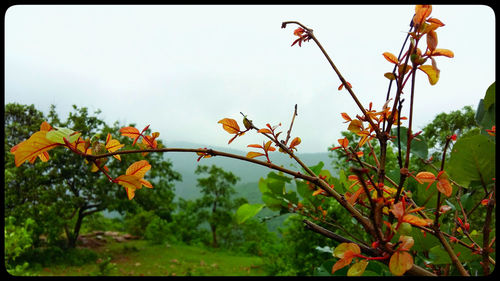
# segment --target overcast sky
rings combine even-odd
[[[225,117],[237,119],[242,127],[240,111],[244,113],[260,127],[281,122],[284,134],[288,129],[295,103],[299,105],[292,135],[302,137],[298,152],[323,152],[340,137],[340,131],[348,129],[339,113],[345,112],[353,117],[360,113],[347,92],[336,90],[341,83],[313,41],[292,47],[294,25],[281,30],[281,21],[296,20],[310,27],[366,107],[371,100],[379,110],[385,101],[388,83],[383,74],[392,70],[392,65],[383,58],[382,53],[387,51],[397,55],[414,11],[414,6],[178,6],[20,6],[9,7],[5,17],[5,103],[35,104],[38,109],[47,114],[51,104],[55,104],[60,116],[65,118],[74,104],[87,107],[92,111],[102,109],[101,117],[109,124],[119,120],[122,124],[135,123],[139,129],[150,124],[168,146],[169,141],[186,141],[246,150],[247,144],[262,143],[265,137],[252,133],[237,139],[228,146],[227,141],[232,137],[216,122]],[[495,14],[488,6],[434,6],[431,16],[439,19],[447,25],[438,29],[439,47],[453,50],[455,58],[437,57],[441,75],[439,82],[432,87],[422,72],[417,77],[414,124],[419,130],[439,113],[460,109],[466,105],[472,105],[474,109],[495,77]]]

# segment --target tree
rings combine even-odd
[[[222,168],[212,165],[211,167],[205,166],[198,166],[195,172],[197,174],[208,174],[209,176],[197,179],[198,185],[202,197],[196,201],[200,209],[200,215],[209,223],[212,235],[212,245],[214,248],[218,247],[217,236],[217,230],[219,226],[225,225],[230,223],[232,219],[232,211],[234,210],[247,200],[242,198],[234,199],[232,197],[235,193],[234,185],[239,181],[239,178],[232,173],[224,171]]]
[[[110,183],[107,179],[100,177],[99,173],[89,173],[90,166],[83,161],[79,155],[66,153],[55,150],[49,160],[57,165],[50,165],[46,162],[35,162],[34,165],[15,168],[13,155],[7,152],[17,143],[39,129],[34,126],[48,120],[53,126],[69,128],[87,135],[95,135],[99,132],[104,134],[111,131],[117,130],[117,123],[113,129],[96,117],[89,114],[87,109],[74,106],[74,112],[70,112],[66,121],[61,121],[53,106],[47,118],[32,105],[7,104],[5,108],[6,131],[5,138],[6,151],[5,206],[6,216],[11,215],[18,218],[29,217],[41,222],[35,234],[35,242],[39,235],[48,233],[50,242],[58,240],[63,228],[67,241],[67,246],[75,247],[78,236],[85,217],[105,209],[122,211],[133,210],[138,206],[143,206],[148,210],[155,209],[163,217],[168,218],[174,207],[171,203],[174,197],[172,182],[179,179],[181,175],[171,169],[172,164],[158,155],[149,155],[148,160],[159,168],[152,173],[154,177],[153,183],[155,187],[151,192],[138,192],[138,200],[130,204],[120,187]],[[116,169],[126,169],[129,163],[125,161],[117,161],[109,166]],[[121,137],[122,141],[130,145],[130,140]],[[99,110],[94,113],[99,115]]]
[[[446,137],[454,134],[459,137],[473,130],[478,131],[475,133],[479,133],[478,127],[475,118],[475,112],[471,106],[464,106],[461,110],[457,110],[449,113],[444,112],[437,115],[432,122],[426,125],[423,130],[423,134],[430,148],[442,149],[446,142]]]

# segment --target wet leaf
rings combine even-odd
[[[356,263],[351,266],[348,271],[347,276],[362,276],[368,264],[368,261],[363,259]]]
[[[389,263],[389,268],[392,274],[396,275],[397,276],[401,276],[408,270],[412,268],[413,264],[413,258],[408,252],[404,251],[396,251],[391,257]]]

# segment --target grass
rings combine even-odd
[[[96,250],[103,261],[110,256],[112,265],[107,267],[104,275],[111,276],[184,276],[188,275],[197,276],[261,276],[266,275],[262,267],[262,262],[259,257],[251,256],[244,256],[218,249],[202,248],[194,246],[180,245],[152,245],[143,240],[137,240],[121,243],[109,242],[103,247]],[[78,276],[99,275],[100,271],[98,262],[79,266],[55,266],[41,269],[34,273],[40,276]]]

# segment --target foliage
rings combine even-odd
[[[136,213],[127,213],[124,220],[125,230],[130,234],[142,237],[145,235],[145,231],[147,227],[156,216],[155,215],[154,211],[145,211],[143,210]]]
[[[284,213],[298,213],[307,229],[338,242],[329,259],[321,263],[317,254],[301,262],[317,274],[325,275],[346,274],[350,276],[385,275],[388,269],[392,275],[477,275],[480,269],[483,275],[490,274],[494,264],[495,218],[494,214],[495,200],[494,157],[483,156],[493,151],[495,144],[495,83],[489,87],[476,112],[475,118],[481,135],[462,135],[458,142],[456,134],[445,136],[441,160],[428,159],[429,147],[421,131],[413,132],[415,86],[417,73],[426,75],[431,86],[437,85],[441,73],[436,60],[441,57],[454,58],[452,50],[439,48],[437,31],[446,25],[438,19],[431,17],[432,5],[416,5],[408,33],[398,56],[386,51],[381,55],[392,65],[392,71],[383,74],[389,81],[385,104],[377,111],[371,102],[367,109],[359,100],[351,85],[342,75],[311,29],[296,21],[282,22],[282,29],[291,24],[300,26],[293,32],[298,38],[291,45],[312,41],[317,45],[340,80],[339,91],[346,90],[362,113],[352,118],[346,111],[340,115],[347,123],[347,130],[353,134],[352,140],[345,138],[338,140],[339,146],[331,149],[341,149],[350,168],[339,172],[339,176],[334,178],[321,162],[314,166],[306,166],[295,154],[301,142],[300,137],[290,138],[297,111],[296,106],[286,136],[281,130],[281,123],[259,128],[243,114],[244,131],[235,119],[225,117],[219,121],[225,131],[231,135],[228,144],[252,130],[266,138],[261,144],[247,145],[263,152],[249,151],[246,157],[205,148],[192,149],[164,148],[158,140],[159,132],[149,132],[149,125],[140,130],[131,125],[116,130],[140,149],[121,150],[123,141],[116,141],[108,134],[104,143],[97,137],[90,138],[85,130],[54,126],[42,121],[39,129],[27,139],[9,148],[15,159],[11,160],[17,168],[27,160],[33,165],[39,157],[43,163],[54,157],[47,153],[57,147],[69,148],[71,157],[82,157],[91,164],[91,171],[103,173],[109,181],[123,186],[129,199],[134,198],[143,185],[151,189],[155,185],[144,176],[154,165],[146,159],[127,163],[127,169],[115,177],[107,163],[111,157],[118,161],[124,154],[148,155],[152,152],[189,152],[198,154],[198,161],[216,156],[228,157],[264,166],[276,171],[260,181],[259,186],[266,208]],[[209,173],[210,177],[197,179],[203,197],[197,201],[199,208],[197,214],[209,223],[213,239],[212,245],[216,248],[218,231],[233,220],[232,211],[240,204],[239,222],[250,222],[249,217],[262,207],[243,205],[246,200],[230,200],[237,177],[216,167],[198,166],[197,173]],[[303,170],[297,172],[272,163],[272,154],[275,150],[294,159]],[[401,110],[405,99],[409,100],[408,116]],[[293,239],[294,244],[301,245],[303,236]],[[59,169],[68,169],[69,163],[60,163]],[[293,183],[297,186],[295,191],[286,186]],[[391,159],[391,146],[395,151],[396,157]],[[425,50],[420,49],[425,39]],[[391,92],[393,82],[397,88]]]
[[[30,275],[27,271],[29,264],[28,262],[19,263],[15,260],[32,247],[32,240],[31,238],[33,229],[34,221],[29,218],[24,222],[22,224],[16,225],[14,217],[7,217],[5,220],[4,236],[5,240],[4,247],[4,258],[6,270],[12,275],[18,276],[19,275]]]
[[[162,216],[168,218],[174,207],[168,203],[173,201],[172,181],[180,179],[179,174],[171,170],[171,163],[156,155],[150,156],[148,161],[159,167],[151,174],[156,178],[152,182],[157,186],[154,191],[138,196],[138,200],[131,204],[125,204],[126,200],[118,187],[95,173],[89,173],[89,166],[76,154],[68,154],[58,150],[51,150],[50,161],[57,165],[52,167],[45,162],[34,162],[29,168],[25,166],[13,168],[20,163],[15,161],[16,155],[29,153],[30,141],[24,141],[19,145],[13,145],[30,134],[24,129],[27,127],[34,131],[40,130],[31,142],[36,141],[35,147],[40,144],[37,136],[48,135],[47,143],[62,146],[64,134],[73,135],[70,139],[76,140],[74,136],[82,134],[94,135],[93,142],[98,145],[100,136],[98,130],[105,133],[117,129],[108,126],[96,117],[89,114],[87,109],[74,106],[74,112],[70,112],[67,121],[61,121],[52,107],[47,119],[52,123],[42,122],[45,118],[34,107],[8,103],[5,108],[6,124],[6,155],[6,213],[19,218],[30,217],[40,222],[34,231],[33,238],[36,245],[40,244],[38,237],[45,234],[49,243],[54,244],[62,238],[61,233],[64,228],[68,247],[74,247],[82,224],[85,217],[104,210],[132,211],[142,205],[149,209],[157,209]],[[113,139],[107,134],[108,149],[115,150],[111,145],[123,142],[126,148],[129,144],[125,137]],[[118,160],[108,166],[118,169],[129,167],[130,163]],[[42,160],[48,160],[50,156],[46,153],[39,154]],[[34,130],[32,123],[43,124]],[[74,134],[74,130],[81,133]],[[28,159],[33,162],[35,158]],[[10,152],[14,152],[14,158]]]
[[[197,174],[208,174],[207,177],[197,179],[200,190],[202,197],[196,201],[199,209],[199,216],[201,217],[209,223],[212,236],[212,245],[214,248],[218,247],[217,236],[219,226],[228,225],[232,220],[232,211],[241,205],[246,199],[241,198],[233,199],[232,197],[235,193],[234,186],[237,182],[240,179],[230,172],[227,172],[216,166],[212,165],[211,167],[205,166],[198,166],[195,172]]]
[[[146,228],[144,236],[145,238],[146,239],[150,241],[154,244],[164,244],[164,243],[172,240],[173,235],[171,234],[171,230],[167,221],[162,219],[161,218],[156,216],[152,220],[148,225]]]

